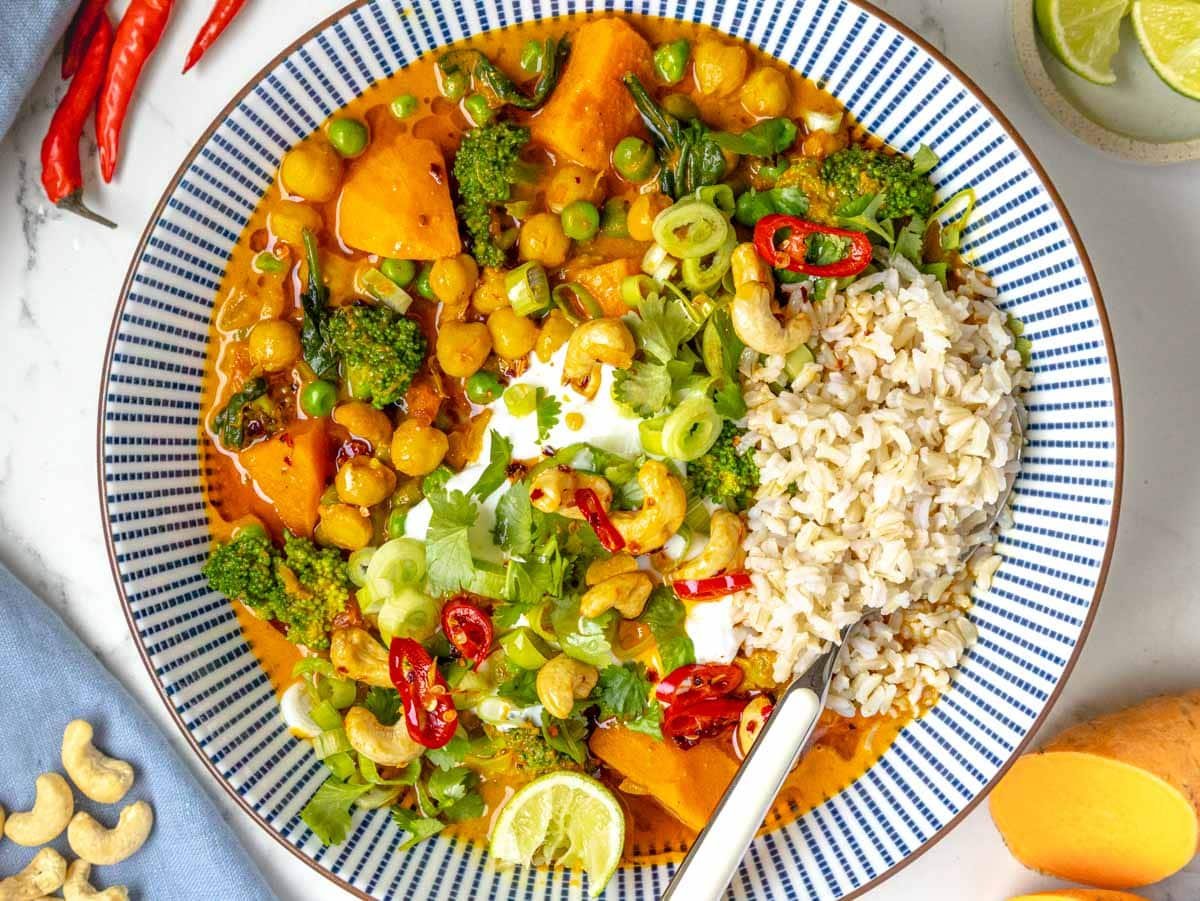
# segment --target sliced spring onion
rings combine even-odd
[[[506,408],[511,415],[518,418],[530,415],[535,411],[537,402],[535,386],[526,384],[515,384],[506,389],[502,397]]]
[[[977,198],[973,188],[967,188],[956,193],[933,213],[932,219],[936,221],[946,218],[957,217],[953,222],[941,225],[941,246],[943,250],[950,251],[958,250],[961,245],[961,237],[973,213]]]
[[[534,633],[545,641],[556,647],[558,646],[558,639],[554,630],[548,621],[550,603],[546,602],[532,609],[527,615],[529,626]]]
[[[313,739],[313,746],[319,758],[323,760],[335,754],[347,752],[353,749],[343,728],[338,728],[325,731]]]
[[[937,166],[940,160],[936,153],[925,144],[921,144],[912,159],[914,173],[918,175],[923,175],[927,173]]]
[[[726,273],[730,270],[732,254],[736,246],[736,235],[730,229],[729,237],[713,254],[702,257],[687,258],[682,261],[681,273],[684,284],[693,292],[710,292],[719,287]]]
[[[648,249],[643,258],[641,265],[642,271],[658,282],[666,282],[673,276],[678,263],[665,249],[658,244],[654,244]]]
[[[311,716],[314,722],[325,732],[342,728],[343,718],[341,714],[327,699],[314,705],[311,711]]]
[[[383,808],[394,803],[402,790],[400,787],[374,786],[358,797],[354,803],[359,809],[372,810]]]
[[[736,206],[733,190],[729,185],[720,184],[698,188],[696,194],[696,199],[711,204],[727,216],[732,215]]]
[[[424,543],[408,538],[397,538],[386,542],[375,551],[368,561],[365,574],[365,583],[377,594],[388,595],[405,586],[418,586],[423,583],[426,573],[426,561]]]
[[[324,764],[332,773],[337,778],[344,781],[348,779],[354,775],[356,771],[354,760],[348,752],[341,752],[332,755],[324,759]]]
[[[638,309],[649,298],[658,292],[658,283],[648,275],[642,274],[637,274],[624,277],[620,289],[622,299],[626,305],[633,309]]]
[[[572,282],[558,285],[554,289],[551,296],[555,306],[572,322],[576,323],[590,319],[604,318],[604,310],[589,290],[577,283]]]
[[[684,462],[689,462],[698,458],[711,448],[719,436],[723,423],[711,400],[704,396],[694,396],[686,399],[671,413],[667,416],[662,426],[662,445],[665,455]]]
[[[652,230],[656,243],[672,256],[682,259],[705,256],[714,252],[724,244],[731,229],[725,215],[713,204],[694,198],[685,198],[659,213],[653,222]]]
[[[693,534],[708,534],[710,529],[711,516],[703,498],[698,495],[690,494],[689,496],[683,525]]]
[[[801,345],[786,356],[784,368],[790,380],[796,379],[807,365],[816,361],[812,352],[806,345]]]
[[[318,657],[305,657],[296,662],[293,668],[292,673],[293,677],[299,677],[304,675],[315,674],[328,676],[332,676],[334,672],[333,665],[329,660]]]
[[[394,311],[403,314],[410,308],[413,299],[410,294],[385,275],[378,268],[365,270],[360,276],[363,286],[369,294]]]
[[[802,118],[809,132],[815,132],[822,131],[830,133],[836,133],[841,129],[843,118],[843,113],[831,114],[813,110],[803,112]]]
[[[643,420],[639,425],[639,436],[644,450],[649,454],[660,456],[665,455],[663,444],[663,428],[665,416],[650,420]]]
[[[505,279],[506,293],[514,312],[522,316],[535,316],[548,310],[551,303],[551,294],[548,280],[544,269],[539,263],[531,261],[523,264],[507,274]]]
[[[337,678],[325,678],[320,681],[318,691],[326,694],[326,698],[337,710],[342,710],[352,705],[356,699],[357,685],[353,680]]]
[[[356,587],[361,588],[367,584],[367,572],[368,566],[377,549],[372,547],[365,547],[353,552],[348,559],[347,566],[347,576]]]
[[[439,625],[440,607],[435,599],[415,587],[404,587],[386,599],[377,614],[378,626],[385,645],[390,645],[393,638],[401,637],[424,641],[435,633]]]
[[[527,670],[537,670],[548,661],[551,652],[538,636],[529,628],[521,627],[502,636],[499,641],[509,660],[518,667]]]

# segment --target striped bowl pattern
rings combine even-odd
[[[297,814],[327,774],[308,746],[288,737],[270,683],[245,643],[229,602],[209,590],[200,570],[209,547],[197,442],[208,325],[226,257],[287,149],[343,104],[426,51],[477,32],[543,16],[616,9],[708,23],[750,41],[828,87],[868,129],[909,154],[927,142],[942,159],[934,173],[943,195],[974,185],[982,214],[966,235],[967,250],[997,281],[1003,307],[1022,319],[1034,348],[1027,454],[1017,484],[1015,522],[1001,538],[1004,563],[989,591],[978,593],[974,615],[980,634],[953,687],[926,716],[908,726],[879,762],[836,798],[755,842],[731,888],[733,898],[839,899],[855,895],[918,853],[982,795],[1048,708],[1086,633],[1111,553],[1120,488],[1121,433],[1119,393],[1111,341],[1089,265],[1054,191],[1011,128],[953,66],[896,22],[846,0],[767,0],[756,7],[739,0],[609,0],[593,2],[501,0],[480,4],[370,0],[331,18],[263,71],[214,124],[168,188],[133,262],[113,327],[100,407],[100,480],[114,573],[137,642],[162,696],[209,769],[262,825],[322,872],[366,898],[580,898],[587,882],[566,872],[498,871],[480,847],[440,837],[398,854],[399,832],[384,812],[356,813],[351,838],[339,847],[323,848]],[[672,874],[670,865],[621,868],[604,897],[628,901],[657,897]]]

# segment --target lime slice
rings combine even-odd
[[[1133,7],[1133,24],[1138,40],[1147,59],[1158,75],[1174,90],[1192,99],[1200,99],[1200,3],[1195,0],[1135,0]]]
[[[1060,61],[1078,75],[1094,83],[1107,85],[1116,82],[1116,75],[1112,67],[1112,61],[1118,49],[1121,20],[1128,11],[1129,0],[1036,0],[1035,11],[1039,33],[1049,48]]]
[[[491,836],[490,851],[498,860],[512,864],[540,863],[583,867],[589,878],[590,896],[601,893],[617,868],[624,844],[625,824],[623,811],[610,790],[592,778],[568,771],[559,771],[538,778],[516,792],[500,811]]]

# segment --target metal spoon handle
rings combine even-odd
[[[684,901],[715,901],[723,896],[745,853],[812,733],[824,704],[824,699],[814,691],[809,680],[801,679],[791,685],[776,706],[704,830],[700,833],[661,899]]]

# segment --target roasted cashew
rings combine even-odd
[[[421,756],[425,748],[411,738],[403,717],[390,727],[383,726],[370,711],[362,707],[354,706],[345,715],[344,726],[349,743],[356,751],[378,764],[388,766],[404,766]]]
[[[628,326],[620,319],[604,318],[585,322],[575,330],[568,342],[563,368],[563,380],[589,399],[596,395],[600,382],[600,364],[606,364],[619,369],[628,369],[632,364],[637,347]]]
[[[339,676],[349,678],[372,686],[389,688],[393,687],[390,675],[387,649],[368,632],[362,628],[352,627],[334,631],[331,636],[330,659]]]
[[[28,812],[15,812],[9,816],[4,826],[4,834],[15,843],[28,847],[36,847],[46,844],[59,836],[68,825],[74,812],[74,798],[70,785],[59,773],[44,773],[36,779],[36,798],[33,807]]]
[[[602,507],[607,511],[611,505],[613,496],[612,488],[604,477],[580,472],[566,467],[552,467],[537,474],[532,481],[530,488],[531,505],[545,513],[557,513],[568,518],[582,520],[583,515],[576,505],[574,497],[576,490],[589,489],[596,493]]]
[[[0,901],[34,901],[58,890],[63,884],[66,877],[67,867],[66,861],[58,852],[51,848],[42,848],[25,868],[18,873],[0,881]]]
[[[571,715],[575,700],[588,697],[598,680],[598,672],[595,667],[569,657],[563,653],[543,665],[538,672],[535,685],[537,695],[546,711],[557,718],[564,719]]]
[[[100,891],[96,889],[89,883],[91,865],[83,860],[75,860],[70,865],[67,871],[66,882],[62,885],[64,901],[84,901],[84,899],[98,899],[98,901],[128,901],[129,895],[127,888],[123,886],[113,886]]]
[[[634,619],[643,612],[646,602],[655,585],[648,574],[639,570],[615,575],[588,590],[582,597],[580,603],[580,612],[587,618],[597,617],[611,609],[616,609],[625,619]]]
[[[116,827],[107,829],[89,814],[82,811],[75,814],[68,827],[67,834],[70,847],[77,856],[92,865],[101,866],[116,864],[126,859],[139,850],[148,838],[153,826],[154,817],[152,807],[144,801],[137,801],[122,808]]]
[[[111,804],[119,802],[134,784],[134,769],[129,763],[105,755],[92,745],[94,733],[92,726],[84,720],[74,720],[68,724],[64,732],[61,753],[63,766],[73,782],[85,796],[98,803]]]
[[[635,571],[638,567],[636,560],[628,553],[618,553],[606,559],[598,559],[590,564],[585,575],[585,580],[588,587],[594,587],[614,576]]]
[[[707,578],[740,568],[744,555],[742,546],[744,527],[740,516],[726,510],[718,510],[711,517],[709,538],[703,550],[694,557],[680,564],[671,574],[671,580],[695,580]]]
[[[767,355],[785,355],[799,348],[812,334],[812,321],[806,313],[797,312],[782,325],[770,309],[774,286],[768,266],[758,255],[753,243],[742,243],[733,251],[732,268],[735,290],[730,312],[734,329],[740,339],[753,350]]]
[[[687,504],[686,492],[680,480],[661,461],[649,460],[640,467],[637,480],[644,493],[643,507],[636,511],[616,511],[610,514],[611,521],[626,542],[626,551],[635,556],[650,552],[662,546],[678,531],[684,520]]]

